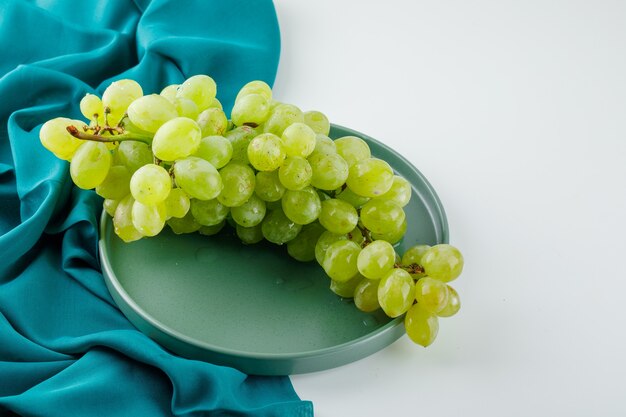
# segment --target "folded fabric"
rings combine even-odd
[[[69,0],[23,1],[0,0],[0,48],[3,52],[0,69],[0,252],[3,258],[0,264],[0,415],[61,416],[312,416],[312,405],[298,398],[287,377],[258,377],[246,375],[234,369],[174,356],[134,328],[119,311],[108,293],[101,274],[97,252],[97,222],[103,201],[94,192],[77,189],[70,181],[67,162],[57,159],[39,144],[39,127],[48,119],[60,116],[81,118],[77,103],[86,92],[99,94],[114,79],[133,78],[142,84],[145,93],[159,92],[162,87],[198,73],[211,75],[219,86],[218,97],[228,111],[239,88],[253,78],[274,82],[280,48],[278,26],[272,2],[267,0],[201,0],[187,1],[161,0],[145,1]]]

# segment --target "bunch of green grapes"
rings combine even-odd
[[[450,317],[461,308],[458,293],[447,283],[458,277],[463,267],[463,257],[457,249],[447,244],[413,246],[400,256],[393,247],[403,239],[407,226],[405,208],[413,191],[407,180],[395,174],[387,162],[372,156],[368,143],[353,135],[331,140],[329,119],[319,111],[304,112],[295,106],[274,100],[269,86],[261,81],[251,81],[238,92],[229,120],[216,96],[216,83],[207,75],[195,75],[179,85],[169,85],[158,94],[144,95],[141,86],[131,79],[112,82],[101,97],[89,94],[80,101],[80,110],[89,122],[60,118],[47,121],[40,130],[41,143],[59,158],[69,161],[72,180],[80,188],[91,189],[104,198],[104,209],[112,218],[115,232],[125,243],[157,235],[167,226],[176,234],[197,233],[214,236],[229,224],[244,244],[254,244],[265,240],[286,247],[289,255],[301,262],[317,261],[330,279],[330,289],[339,296],[354,299],[355,306],[366,313],[381,309],[390,317],[405,315],[406,332],[412,341],[424,346],[430,345],[438,333],[438,317]]]

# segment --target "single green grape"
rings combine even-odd
[[[303,225],[311,223],[317,219],[321,211],[321,203],[319,197],[314,189],[311,186],[303,188],[302,190],[287,190],[283,196],[282,201],[282,208],[286,216],[295,223]]]
[[[265,202],[255,195],[251,195],[247,201],[240,206],[232,207],[231,214],[234,221],[239,225],[247,228],[255,226],[260,224],[265,216],[266,212],[266,207]]]
[[[335,143],[337,152],[348,164],[350,166],[359,161],[367,159],[371,157],[371,152],[369,147],[364,140],[355,136],[344,136],[346,137],[339,138],[334,141]]]
[[[247,95],[253,94],[257,94],[263,96],[269,103],[272,99],[272,91],[270,86],[266,83],[260,80],[256,80],[248,83],[243,86],[238,93],[236,97],[236,101],[242,98]]]
[[[108,174],[111,164],[112,158],[109,150],[104,143],[87,141],[78,148],[72,158],[70,165],[70,172],[72,180],[79,188],[86,189],[91,189],[96,187],[104,181]]]
[[[327,136],[319,133],[316,136],[316,143],[313,152],[308,156],[310,157],[316,154],[320,154],[324,155],[331,154],[337,154],[336,146],[333,140]]]
[[[122,79],[112,83],[104,90],[102,97],[102,102],[106,112],[107,107],[110,113],[106,116],[109,125],[114,126],[120,121],[126,112],[130,104],[137,99],[143,96],[143,91],[141,87],[136,81],[128,79]]]
[[[210,200],[216,198],[221,192],[224,186],[220,174],[215,167],[205,160],[197,157],[188,157],[176,161],[173,166],[174,177],[176,185],[184,190],[190,197],[202,200]]]
[[[217,197],[220,202],[226,206],[231,207],[236,207],[245,203],[253,195],[255,187],[255,175],[253,170],[247,165],[237,162],[231,162],[219,171],[224,186],[221,193]]]
[[[129,194],[121,200],[117,205],[113,219],[114,233],[125,242],[127,243],[141,239],[143,235],[141,232],[137,230],[133,224],[132,217],[132,211],[135,201],[131,194]]]
[[[390,189],[386,193],[374,198],[382,200],[389,200],[395,203],[400,207],[405,207],[409,202],[411,197],[412,189],[410,183],[404,178],[394,174],[393,183]]]
[[[421,245],[415,245],[406,250],[402,256],[401,262],[403,266],[417,265],[421,265],[421,260],[423,255],[431,246],[423,244]],[[423,277],[426,274],[420,273],[416,274],[411,274],[414,279]]]
[[[81,112],[85,118],[91,121],[96,120],[103,120],[104,110],[103,104],[101,99],[97,96],[92,94],[86,94],[81,100],[79,104]]]
[[[316,143],[316,133],[310,127],[303,123],[296,122],[288,126],[284,131],[281,138],[282,139],[286,154],[293,157],[301,157],[306,158],[314,151]]]
[[[78,149],[85,142],[72,136],[67,130],[67,126],[73,125],[82,130],[83,122],[60,117],[48,121],[42,125],[39,136],[42,145],[60,159],[70,161]]]
[[[179,84],[172,84],[167,86],[161,90],[160,95],[167,99],[171,102],[173,103],[175,102]]]
[[[188,195],[180,188],[173,188],[168,195],[164,202],[166,209],[166,218],[169,219],[173,217],[180,218],[184,217],[190,209],[190,199]]]
[[[338,194],[336,194],[336,198],[347,202],[357,209],[362,207],[366,203],[370,200],[370,198],[361,196],[355,193],[348,187],[344,189],[339,189]]]
[[[187,214],[181,218],[173,217],[167,220],[167,224],[175,234],[184,234],[193,233],[199,230],[202,226],[196,221],[191,212],[191,210],[188,210]]]
[[[301,230],[302,226],[290,220],[284,213],[282,209],[278,208],[269,212],[264,219],[262,223],[262,232],[265,239],[273,243],[281,245],[290,241],[296,237]]]
[[[178,116],[182,117],[186,117],[197,121],[197,119],[200,113],[196,103],[189,99],[183,98],[175,98],[172,104],[173,104]]]
[[[308,262],[315,259],[315,249],[318,239],[325,230],[317,221],[303,226],[299,234],[293,239],[287,243],[287,250],[289,255],[296,260],[303,262]]]
[[[296,106],[289,104],[279,104],[272,110],[268,119],[264,124],[264,133],[271,133],[279,137],[281,137],[286,128],[290,126],[291,124],[299,122],[304,122],[304,117],[302,111]]]
[[[414,304],[407,312],[405,319],[405,327],[408,337],[415,343],[425,347],[429,346],[435,340],[438,333],[439,326],[437,316],[433,313],[426,310],[419,304]]]
[[[283,184],[280,182],[278,170],[268,172],[260,171],[256,173],[256,182],[255,193],[258,197],[267,202],[277,202],[281,200],[286,190]]]
[[[114,159],[116,164],[126,166],[131,174],[138,170],[142,166],[153,163],[153,156],[149,145],[136,141],[122,141],[115,151],[115,155]]]
[[[211,226],[216,225],[225,220],[230,211],[230,209],[222,204],[216,199],[208,200],[191,199],[190,211],[197,223],[203,226]]]
[[[354,298],[354,294],[357,287],[365,278],[362,275],[358,274],[352,278],[347,281],[340,281],[330,280],[330,290],[340,297],[345,298]]]
[[[224,135],[228,128],[228,120],[225,114],[221,108],[211,107],[201,112],[196,118],[196,121],[201,130],[202,136],[203,137],[218,135]]]
[[[165,201],[169,194],[172,188],[172,182],[167,170],[158,165],[153,164],[149,164],[140,168],[132,174],[130,181],[130,190],[135,200],[147,205],[153,205]]]
[[[249,126],[241,126],[225,132],[224,137],[228,139],[231,143],[233,151],[231,160],[247,164],[249,163],[248,156],[248,147],[250,143],[257,135],[257,131],[253,128]]]
[[[264,123],[268,118],[270,114],[270,109],[268,100],[262,94],[247,94],[237,99],[231,113],[231,120],[236,126],[240,126],[246,124],[257,126]]]
[[[264,239],[261,224],[258,224],[254,226],[248,227],[241,226],[240,224],[236,224],[236,233],[240,240],[245,244],[254,244],[260,242]]]
[[[459,294],[458,295],[457,291],[452,287],[446,284],[448,292],[448,299],[447,303],[442,310],[441,310],[436,314],[440,317],[450,317],[455,315],[459,311],[461,306]]]
[[[184,81],[178,88],[176,98],[186,98],[195,102],[201,112],[202,111],[210,107],[216,95],[217,90],[215,81],[211,77],[204,75],[195,75]]]
[[[328,135],[330,131],[330,123],[326,115],[321,112],[317,111],[308,111],[303,114],[304,119],[304,123],[310,127],[314,132],[319,134]]]
[[[215,235],[221,231],[224,227],[226,225],[226,221],[223,221],[215,225],[207,226],[201,226],[198,230],[199,234],[206,236],[211,236]]]
[[[358,283],[354,291],[354,302],[356,307],[363,312],[372,312],[377,310],[381,307],[378,298],[378,292],[379,280],[370,280],[365,278]]]
[[[460,251],[452,245],[446,244],[440,244],[432,247],[423,254],[421,259],[426,275],[432,278],[445,282],[449,282],[457,278],[462,272],[464,264],[464,260]]]
[[[128,116],[132,123],[141,129],[152,133],[156,132],[165,122],[178,117],[178,113],[174,105],[167,99],[157,94],[151,94],[139,98],[133,101],[129,106],[127,110]]]
[[[394,268],[386,273],[380,281],[378,288],[378,299],[382,308],[387,315],[392,318],[397,317],[405,313],[411,306],[415,298],[415,287],[413,279],[407,271],[399,268]]]
[[[133,224],[138,231],[145,236],[150,236],[148,237],[156,236],[164,228],[166,219],[166,211],[165,204],[162,202],[151,205],[147,205],[135,200],[132,209],[132,220]]]
[[[349,174],[347,178],[347,185],[355,193],[365,197],[377,197],[389,191],[393,184],[394,173],[388,163],[382,160],[374,158],[367,158],[359,161],[350,166],[349,170]]]
[[[157,158],[164,161],[173,161],[187,157],[193,154],[198,149],[201,139],[201,130],[195,121],[191,119],[182,117],[178,117],[165,122],[156,132],[152,144],[152,151]]]
[[[315,247],[315,258],[319,265],[323,265],[324,258],[330,245],[341,240],[348,240],[348,235],[344,234],[336,234],[328,231],[324,231],[319,237]]]
[[[433,313],[439,313],[448,303],[449,295],[447,285],[441,281],[428,277],[423,277],[416,282],[415,287],[415,298],[420,305],[425,309]]]
[[[106,212],[112,217],[114,218],[116,209],[119,204],[120,200],[106,199],[105,199],[103,203],[103,207]]]
[[[377,240],[383,240],[388,242],[393,245],[401,241],[405,234],[407,229],[408,224],[406,218],[406,216],[402,222],[403,223],[398,224],[397,223],[393,229],[388,229],[383,233],[378,233],[372,232],[371,235],[372,239]]]
[[[348,165],[343,158],[336,154],[314,154],[308,159],[312,169],[312,175],[311,184],[315,187],[324,190],[334,190],[342,186],[346,181],[349,171]]]
[[[279,168],[282,164],[286,156],[284,148],[281,139],[275,135],[270,133],[267,133],[256,136],[250,143],[247,149],[248,160],[253,167],[259,171],[273,171]]]
[[[301,157],[287,157],[278,170],[279,178],[280,181],[284,187],[290,190],[301,190],[310,184],[312,176],[312,169],[308,161]]]
[[[129,185],[131,177],[129,170],[124,165],[118,165],[110,167],[108,173],[103,182],[96,186],[96,193],[106,199],[120,200],[127,195],[130,191]]]
[[[232,159],[233,149],[231,142],[222,136],[209,136],[201,139],[200,144],[194,155],[210,162],[215,168],[219,169],[225,166]]]
[[[391,230],[396,230],[400,228],[406,217],[404,210],[389,200],[376,200],[372,199],[361,208],[360,219],[364,226],[372,232],[375,233],[383,234]]]
[[[322,266],[329,277],[336,281],[346,281],[358,274],[357,259],[361,249],[356,243],[348,240],[341,240],[331,244],[328,248],[324,257]]]
[[[378,240],[371,243],[361,250],[357,260],[358,271],[367,278],[372,279],[380,279],[390,271],[394,266],[396,253],[392,245],[389,242]]]
[[[321,202],[321,211],[319,217],[320,223],[328,230],[337,234],[346,234],[353,230],[357,225],[359,217],[355,208],[348,203],[344,201],[336,199],[329,199]]]

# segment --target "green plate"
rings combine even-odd
[[[100,253],[103,272],[109,290],[120,309],[137,328],[171,351],[182,356],[234,367],[248,374],[281,375],[318,371],[335,367],[361,359],[387,346],[404,334],[403,318],[390,319],[380,312],[371,314],[360,312],[350,300],[340,298],[329,290],[329,280],[316,262],[302,263],[289,258],[285,247],[263,243],[247,246],[239,242],[230,229],[210,237],[197,234],[175,235],[167,229],[158,236],[127,244],[114,235],[110,217],[104,213],[101,220]],[[333,125],[330,136],[334,138],[349,135],[359,136],[368,142],[374,156],[386,160],[398,174],[406,178],[414,187],[411,202],[405,208],[408,224],[406,235],[398,247],[399,252],[417,243],[434,244],[448,242],[448,231],[445,213],[436,193],[421,173],[399,154],[381,143],[358,132]]]

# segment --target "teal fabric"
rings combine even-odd
[[[211,74],[218,84],[218,98],[230,109],[236,90],[251,79],[274,80],[279,54],[279,33],[274,8],[269,0],[121,1],[93,0],[46,0],[16,1],[0,0],[0,183],[0,415],[35,416],[312,416],[312,405],[298,398],[287,377],[250,377],[230,368],[176,357],[135,329],[117,309],[104,285],[97,255],[97,222],[102,202],[94,193],[77,189],[70,181],[67,162],[58,160],[39,144],[38,131],[45,120],[62,115],[79,118],[78,102],[85,93],[100,93],[114,79],[133,78],[142,83],[145,93],[158,92],[162,87],[198,73]]]

